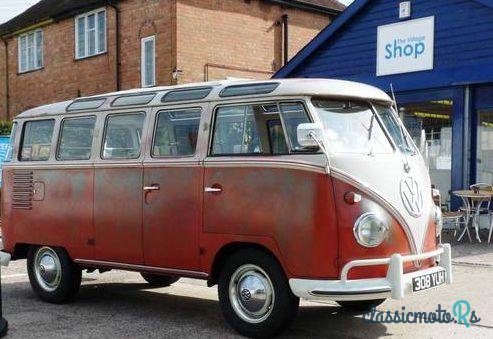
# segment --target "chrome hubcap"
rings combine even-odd
[[[275,298],[274,289],[271,281],[266,272],[256,265],[248,264],[240,267],[234,272],[231,278],[229,288],[229,293],[230,299],[233,309],[238,316],[249,323],[259,323],[267,319],[272,311]]]
[[[35,274],[37,280],[40,286],[46,291],[51,292],[55,290],[59,286],[61,279],[61,264],[57,254],[54,250],[48,247],[43,247],[38,250],[35,256],[34,264]]]

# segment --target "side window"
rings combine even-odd
[[[164,111],[158,112],[157,120],[152,153],[153,157],[178,156],[189,156],[195,154],[201,114],[201,109],[190,109],[188,110]]]
[[[259,136],[253,112],[252,106],[248,105],[241,106],[221,107],[217,109],[216,114],[215,126],[213,140],[212,155],[218,155],[247,154],[261,154],[262,150]]]
[[[96,119],[93,115],[89,117],[75,118],[64,119],[62,122],[59,145],[57,155],[57,160],[90,160],[93,140],[93,135]]]
[[[302,103],[297,102],[293,103],[280,103],[279,105],[286,130],[287,130],[287,134],[291,147],[293,151],[300,151],[304,150],[299,144],[297,140],[297,129],[300,124],[306,123],[310,122],[306,111]]]
[[[14,122],[12,126],[11,133],[10,137],[9,144],[6,150],[4,162],[8,162],[12,161],[13,155],[13,151],[15,143],[15,139],[17,130],[17,122]]]
[[[272,149],[272,154],[285,154],[289,153],[281,121],[279,119],[273,120],[268,121],[268,126],[269,138]]]
[[[133,113],[131,114],[125,114],[111,115],[107,117],[104,139],[102,157],[104,159],[134,159],[140,157],[141,141],[145,113]]]
[[[216,115],[212,149],[211,155],[253,155],[257,154],[270,155],[275,155],[288,154],[289,150],[286,143],[286,138],[277,103],[270,103],[266,104],[259,104],[219,107],[216,111]]]
[[[24,123],[20,155],[20,161],[39,161],[48,160],[50,156],[53,131],[54,127],[54,120],[40,120],[36,121],[29,121]]]

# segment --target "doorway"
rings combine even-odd
[[[453,115],[454,101],[448,98],[447,99],[418,101],[406,103],[399,105],[399,114],[415,143],[419,149],[424,159],[429,170],[432,185],[440,190],[443,202],[450,204],[451,199],[450,192],[452,188],[452,169],[453,121],[452,119]]]

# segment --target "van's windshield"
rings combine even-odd
[[[390,141],[385,133],[380,121],[384,124],[387,131],[400,151],[407,154],[414,153],[414,149],[408,141],[406,136],[390,107],[380,106],[375,106],[375,109],[378,114],[380,119],[378,119],[371,105],[367,103],[361,102],[328,100],[324,99],[313,99],[312,101],[323,124],[330,149],[336,153],[343,153],[366,154],[370,155],[377,154],[386,154],[394,152]]]
[[[398,121],[393,109],[387,106],[374,105],[375,108],[386,128],[397,147],[399,148],[402,153],[410,155],[414,155],[417,151],[414,145],[410,140],[409,137],[403,129],[402,124]]]

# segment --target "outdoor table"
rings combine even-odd
[[[458,239],[459,242],[465,234],[470,221],[472,215],[472,222],[474,226],[476,233],[476,237],[479,243],[481,243],[481,240],[479,236],[479,219],[480,211],[482,203],[491,199],[493,195],[493,191],[485,191],[481,190],[476,193],[472,190],[459,190],[451,192],[462,199],[466,213],[466,218],[465,223],[466,227]]]

